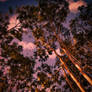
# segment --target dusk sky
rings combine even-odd
[[[9,7],[12,7],[13,9],[17,6],[26,5],[36,5],[37,4],[36,0],[0,0],[0,12],[4,12],[3,13],[7,12]],[[92,0],[80,0],[88,3],[92,3]],[[79,0],[67,0],[70,1],[81,1]]]
[[[27,5],[36,5],[37,4],[36,0],[0,0],[0,12],[7,12],[8,8],[11,7],[14,9],[16,6]]]

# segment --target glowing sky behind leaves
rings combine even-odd
[[[23,52],[24,56],[28,56],[28,57],[33,55],[33,51],[35,48],[35,46],[32,42],[32,38],[29,37],[31,36],[28,34],[32,34],[30,33],[26,34],[27,35],[23,35],[23,40],[20,42],[18,42],[20,46],[21,44],[23,47]],[[86,6],[86,3],[83,1],[79,1],[75,2],[71,1],[69,5],[69,8],[71,12],[76,13],[78,12],[78,7],[83,5]],[[10,17],[10,22],[9,29],[15,26],[18,22],[18,20],[16,20],[16,15],[12,15],[14,16]],[[56,56],[53,54],[54,55],[50,56],[51,57],[49,58],[54,60]],[[30,39],[31,39],[30,42],[29,40]],[[59,52],[58,49],[57,51]],[[71,16],[70,15],[70,17],[71,17]],[[30,52],[31,52],[31,53],[30,54]]]
[[[12,7],[14,10],[16,6],[27,5],[36,5],[37,4],[36,0],[0,0],[0,12],[6,13],[7,12],[9,7]],[[87,3],[92,3],[92,0],[66,0],[72,2],[77,1],[75,2],[82,1],[83,1]],[[78,3],[80,5],[78,2],[77,5],[78,7]]]

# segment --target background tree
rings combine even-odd
[[[28,83],[26,82],[30,82],[33,78],[32,74],[34,73],[34,69],[33,69],[35,64],[35,60],[33,58],[29,59],[30,58],[25,57],[21,54],[22,48],[23,47],[19,45],[16,43],[11,42],[16,38],[16,39],[21,40],[22,38],[22,30],[20,33],[19,31],[21,28],[18,29],[16,28],[15,27],[9,30],[8,31],[9,19],[8,15],[4,16],[0,15],[0,88],[1,92],[4,91],[13,91],[13,89],[16,85],[16,90],[20,89],[26,86],[24,85]],[[19,84],[21,85],[18,85]]]

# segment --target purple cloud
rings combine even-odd
[[[75,2],[71,0],[73,2],[70,2],[69,7],[70,11],[74,13],[77,13],[78,12],[78,8],[83,5],[86,6],[87,6],[86,2],[85,2],[82,0]]]

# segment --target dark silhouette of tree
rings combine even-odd
[[[59,92],[61,91],[61,88],[58,86],[61,86],[62,81],[66,82],[62,79],[64,79],[60,72],[60,70],[55,69],[47,64],[43,63],[42,63],[40,67],[37,67],[36,71],[34,68],[36,61],[35,63],[35,58],[31,57],[30,58],[26,57],[25,57],[21,54],[22,50],[22,46],[21,46],[16,43],[12,41],[15,39],[20,40],[21,42],[22,38],[22,34],[23,32],[22,28],[23,28],[19,23],[12,28],[10,29],[8,29],[9,21],[9,17],[7,14],[6,16],[0,15],[0,92],[6,91],[13,92],[13,91],[15,87],[16,91],[22,90],[23,91],[28,91],[35,92],[33,91],[39,92],[37,91],[44,92],[45,92],[47,88],[53,92],[53,90]],[[67,89],[71,90],[68,85],[67,88]],[[34,75],[38,77],[36,79],[34,76]],[[39,87],[40,85],[40,89],[38,89]],[[65,83],[64,87],[66,85]],[[65,88],[62,89],[65,90]],[[37,76],[36,74],[37,72]],[[47,57],[48,59],[48,56]]]
[[[21,8],[17,10],[18,16],[19,21],[22,23],[23,28],[29,28],[32,32],[35,40],[35,44],[37,47],[37,51],[36,51],[34,56],[36,57],[34,58],[40,58],[39,61],[43,61],[47,60],[48,56],[54,51],[56,55],[60,60],[61,62],[64,66],[64,67],[69,74],[73,80],[75,82],[82,92],[85,92],[79,81],[78,79],[77,81],[77,79],[72,72],[68,67],[64,61],[62,60],[61,56],[59,56],[56,52],[57,47],[58,49],[57,42],[60,46],[60,50],[61,48],[64,52],[69,58],[75,66],[79,69],[82,74],[84,74],[82,70],[78,65],[79,64],[75,63],[75,59],[69,51],[62,38],[63,36],[67,39],[64,41],[68,41],[67,40],[70,36],[69,32],[68,31],[70,30],[66,30],[66,32],[64,33],[61,31],[65,29],[62,24],[62,21],[63,23],[66,17],[68,12],[69,12],[68,8],[68,4],[64,0],[60,1],[50,0],[52,1],[41,1],[39,5],[37,6],[30,6],[32,7],[28,6],[22,7]],[[87,77],[89,78],[88,75]]]
[[[8,15],[4,16],[0,15],[0,92],[6,91],[5,92],[8,90],[9,92],[12,91],[13,87],[16,86],[17,86],[17,89],[15,90],[18,90],[18,88],[22,88],[25,87],[25,82],[26,84],[27,82],[27,81],[31,81],[33,78],[32,74],[34,73],[34,69],[35,61],[33,58],[29,59],[30,58],[25,57],[20,53],[22,50],[22,46],[21,46],[16,43],[11,42],[16,38],[20,40],[22,39],[22,32],[23,31],[19,32],[20,28],[19,29],[13,28],[9,30],[8,31],[9,20]],[[18,85],[19,83],[20,85],[20,86]],[[24,81],[26,80],[26,82]]]
[[[17,8],[16,13],[18,15],[17,18],[19,22],[16,26],[8,30],[7,28],[9,24],[7,19],[5,19],[1,16],[0,21],[1,19],[0,25],[1,35],[1,45],[0,45],[2,49],[1,52],[1,57],[4,59],[1,59],[1,65],[6,67],[10,67],[8,75],[8,78],[7,76],[3,77],[6,78],[8,82],[11,77],[12,83],[10,84],[8,83],[8,87],[11,91],[14,85],[15,87],[15,82],[18,86],[17,87],[18,90],[21,89],[24,91],[26,87],[27,91],[31,90],[31,92],[44,92],[48,89],[48,87],[51,92],[59,92],[64,91],[64,92],[70,87],[69,91],[78,92],[83,92],[90,91],[92,83],[92,80],[90,75],[91,73],[91,63],[92,57],[91,59],[92,52],[91,48],[92,44],[91,43],[92,37],[90,36],[92,32],[91,30],[92,28],[92,22],[91,24],[92,16],[92,8],[89,4],[87,7],[80,7],[80,12],[78,16],[73,20],[70,23],[70,30],[64,27],[62,23],[64,22],[66,18],[68,13],[69,13],[68,4],[65,0],[38,0],[39,4],[36,6],[23,6],[19,8]],[[36,51],[34,52],[34,56],[30,59],[26,57],[19,53],[22,51],[22,47],[15,43],[11,44],[10,46],[11,41],[15,38],[21,40],[22,34],[25,28],[31,31],[34,38],[34,43],[36,46]],[[46,64],[46,61],[53,52],[54,52],[57,58],[55,66],[53,67]],[[39,63],[42,65],[35,70],[34,69],[35,62],[36,58]],[[67,84],[65,85],[63,89],[59,87],[64,80],[65,79]],[[58,48],[60,50],[60,54],[56,53]],[[73,37],[72,41],[71,38],[70,32],[72,33]],[[63,72],[63,77],[60,71],[61,69]],[[19,24],[20,27],[16,28]],[[2,74],[3,72],[3,68],[1,72]],[[23,84],[22,82],[20,83],[19,81],[23,81]],[[7,90],[7,85],[5,87]],[[6,64],[6,60],[8,61]],[[26,84],[29,83],[29,85]],[[36,77],[33,76],[35,75]],[[5,84],[0,84],[3,85]]]

